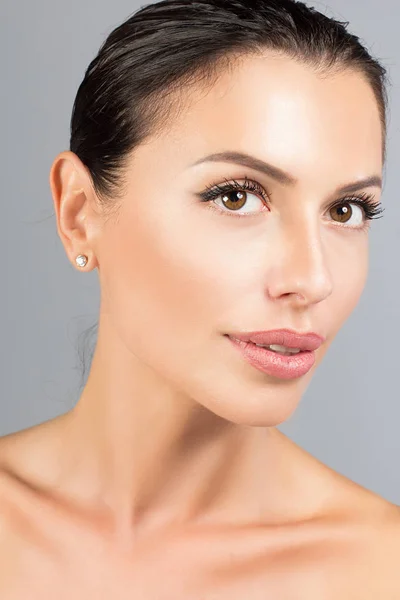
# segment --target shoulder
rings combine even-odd
[[[314,576],[314,581],[319,582],[321,576],[324,582],[322,586],[325,594],[320,596],[332,600],[338,598],[345,600],[355,599],[370,600],[400,600],[400,507],[377,497],[373,502],[367,491],[357,493],[353,498],[357,505],[348,504],[326,516],[320,524],[318,543],[313,549],[309,570]]]
[[[333,581],[348,585],[349,593],[367,600],[400,598],[400,506],[391,502],[377,493],[326,467],[322,469],[327,482],[330,481],[332,494],[331,499],[326,505],[326,519],[333,543],[329,548],[333,549],[333,559],[331,563],[334,575]],[[358,595],[362,589],[363,596]]]
[[[376,492],[363,486],[330,467],[280,433],[276,434],[286,456],[285,463],[285,471],[292,470],[297,478],[296,487],[299,496],[306,511],[307,519],[311,522],[326,524],[328,529],[339,532],[343,531],[344,539],[364,542],[373,540],[377,547],[396,550],[396,557],[400,565],[400,506],[391,502]]]
[[[49,479],[57,464],[59,452],[62,448],[62,438],[60,434],[66,420],[66,414],[59,416],[4,436],[0,437],[0,473],[7,474],[22,482],[37,481],[39,485],[41,481]]]
[[[291,473],[291,477],[295,480],[298,493],[305,497],[310,513],[315,515],[330,514],[346,514],[356,520],[364,518],[368,519],[381,518],[385,522],[387,518],[398,522],[400,515],[400,506],[391,502],[372,490],[365,487],[327,465],[277,429],[273,427],[272,436],[277,445],[279,455],[283,457],[281,463],[287,473]]]
[[[343,522],[354,526],[354,530],[359,535],[359,539],[363,540],[374,539],[377,544],[400,549],[400,506],[387,499],[375,491],[360,484],[324,465],[322,469],[326,481],[330,481],[332,493],[331,501],[326,504],[332,515],[342,515]],[[398,557],[400,561],[400,553]]]
[[[361,585],[363,577],[368,585],[365,596],[367,600],[377,598],[400,599],[400,507],[378,496],[372,499],[368,494],[364,509],[364,517],[358,522],[355,530],[357,535],[354,550],[352,565],[357,583]]]
[[[321,471],[330,491],[330,499],[324,503],[324,509],[321,513],[322,532],[321,557],[326,556],[326,562],[322,559],[328,580],[338,594],[332,597],[353,598],[363,598],[363,600],[390,599],[400,599],[400,507],[373,491],[328,468]],[[339,594],[339,586],[344,592]]]
[[[55,453],[51,451],[55,446],[58,424],[62,418],[58,417],[43,423],[0,437],[0,544],[10,532],[26,530],[30,514],[43,514],[40,502],[42,494],[49,485],[52,473],[55,467]]]

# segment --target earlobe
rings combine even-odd
[[[71,262],[80,267],[86,266],[87,260],[85,264],[81,264],[81,260],[77,261],[78,256],[86,256],[81,253],[83,248],[89,249],[92,241],[90,235],[92,220],[95,216],[91,209],[93,192],[88,173],[81,161],[73,152],[66,151],[61,153],[54,159],[51,169],[49,179],[55,210],[57,230],[66,252]]]

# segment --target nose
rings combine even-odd
[[[279,232],[279,242],[273,247],[271,266],[267,276],[268,295],[272,300],[283,299],[298,306],[304,306],[321,302],[331,294],[333,289],[333,283],[319,225],[309,217],[300,222],[299,220],[284,232]]]

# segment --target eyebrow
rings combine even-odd
[[[191,165],[192,167],[205,162],[228,162],[242,165],[261,172],[285,186],[293,186],[299,181],[295,177],[281,169],[271,164],[259,159],[254,156],[244,153],[232,151],[224,151],[226,152],[214,153],[200,159]],[[336,193],[349,193],[354,192],[365,187],[373,186],[382,187],[382,178],[378,175],[373,175],[366,178],[341,186],[336,189]]]

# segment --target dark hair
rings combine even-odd
[[[213,85],[222,71],[234,64],[234,60],[249,54],[259,54],[269,49],[307,64],[322,73],[350,69],[359,71],[370,84],[377,101],[382,125],[383,163],[386,158],[386,113],[387,107],[386,70],[377,60],[372,58],[356,36],[347,31],[348,22],[337,21],[296,0],[165,0],[142,8],[111,32],[88,67],[77,93],[72,112],[70,148],[88,168],[97,194],[105,202],[113,202],[123,194],[124,166],[130,153],[148,138],[165,129],[182,106],[179,98],[190,86]]]
[[[372,57],[356,36],[347,31],[348,22],[337,21],[296,0],[165,0],[143,7],[111,32],[88,67],[77,93],[72,112],[70,148],[88,168],[94,188],[105,210],[113,210],[124,193],[124,168],[132,151],[150,137],[164,131],[184,106],[185,94],[191,86],[213,86],[222,72],[234,65],[237,60],[250,54],[262,54],[269,50],[307,64],[322,76],[348,69],[359,72],[371,86],[378,105],[382,129],[382,159],[386,162],[387,73],[382,64]]]

